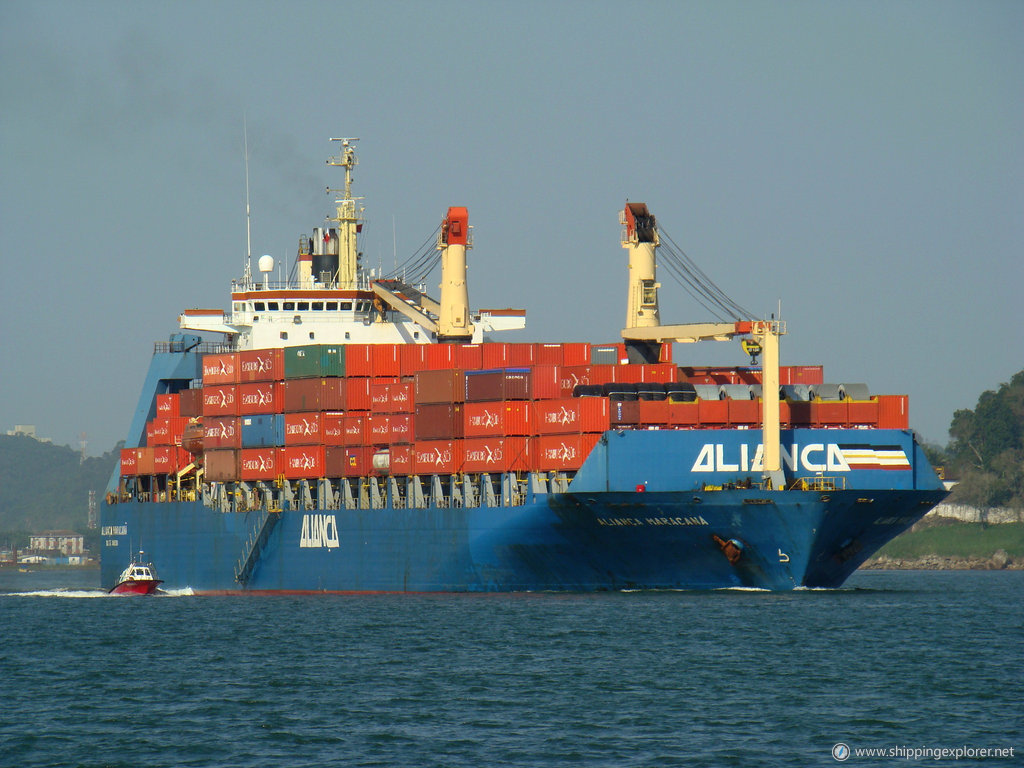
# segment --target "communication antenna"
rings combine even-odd
[[[247,124],[245,116],[243,116],[244,153],[245,165],[246,207],[247,252],[246,255],[246,261],[243,278],[244,283],[248,285],[251,281],[251,230],[250,207],[249,172],[247,140]]]

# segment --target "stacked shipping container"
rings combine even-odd
[[[664,395],[664,384],[759,384],[759,368],[676,368],[666,344],[659,364],[627,364],[624,345],[490,343],[478,345],[317,345],[205,355],[202,388],[157,396],[155,417],[147,424],[147,446],[122,452],[122,475],[171,474],[190,465],[194,457],[179,446],[190,420],[202,416],[204,465],[207,481],[357,477],[386,471],[394,475],[577,470],[604,431],[614,428],[714,428],[755,427],[761,423],[761,399],[694,399],[687,403]],[[856,401],[782,402],[782,426],[841,426],[908,427],[905,396]],[[781,368],[781,384],[821,384],[821,367],[797,366]],[[621,393],[604,397],[608,389]]]

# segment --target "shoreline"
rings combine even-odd
[[[1010,557],[1005,550],[999,549],[989,557],[943,556],[932,554],[911,558],[897,558],[886,555],[872,557],[860,566],[858,570],[1024,570],[1024,559]]]

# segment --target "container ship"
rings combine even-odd
[[[516,343],[501,336],[526,326],[524,310],[470,310],[465,268],[473,237],[466,208],[449,207],[436,234],[402,274],[376,275],[361,264],[363,208],[352,192],[356,139],[336,139],[339,152],[327,161],[345,175],[333,216],[301,238],[289,279],[273,281],[274,259],[265,255],[232,284],[229,310],[186,309],[169,341],[157,343],[125,444],[101,509],[102,586],[112,587],[136,550],[144,547],[168,586],[204,593],[416,592],[837,587],[878,548],[913,524],[946,494],[909,425],[907,396],[872,394],[864,383],[827,383],[821,366],[780,366],[779,345],[786,323],[735,314],[724,322],[670,325],[661,323],[657,276],[661,236],[656,219],[643,203],[626,203],[620,214],[628,274],[625,328],[612,343]],[[729,367],[674,363],[674,344],[705,340],[739,340],[748,365]],[[427,295],[422,277],[441,262],[439,299]]]

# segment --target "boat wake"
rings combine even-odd
[[[109,597],[114,598],[126,596],[122,595],[111,594],[102,589],[84,589],[59,588],[51,589],[4,593],[0,594],[0,597],[45,597],[75,599],[104,598]],[[194,596],[194,591],[190,586],[181,589],[159,590],[153,594],[159,597],[179,597]]]

